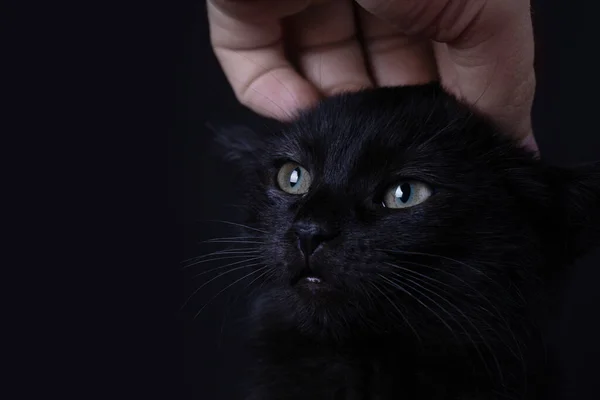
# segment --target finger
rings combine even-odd
[[[449,42],[456,38],[474,19],[485,4],[490,3],[521,1],[523,0],[425,0],[421,1],[407,0],[355,0],[359,5],[370,13],[398,28],[402,32],[409,36],[422,36],[442,42]]]
[[[531,110],[535,91],[534,52],[533,33],[529,8],[518,7],[514,4],[502,14],[496,7],[492,9],[482,9],[480,16],[455,39],[449,42],[446,46],[436,45],[436,57],[439,64],[441,81],[455,93],[494,119],[497,123],[514,137],[522,142],[525,147],[537,150],[537,146],[533,138],[531,124]],[[517,1],[516,3],[528,5],[526,1]],[[508,0],[507,4],[515,2]]]
[[[288,0],[284,1],[276,0],[209,0],[215,7],[229,16],[238,20],[257,23],[268,21],[278,20],[286,16],[292,15],[301,11],[305,8],[312,2],[321,1],[319,0]]]
[[[461,1],[443,0],[416,1],[402,0],[356,0],[364,7],[375,15],[390,22],[409,35],[420,35],[447,44],[443,46],[436,45],[435,50],[441,82],[454,93],[490,116],[515,138],[531,143],[531,109],[535,87],[533,39],[529,3],[525,0],[465,0]]]
[[[396,27],[363,9],[359,7],[359,15],[363,37],[363,44],[371,74],[378,86],[389,86],[419,84],[437,80],[438,76],[436,62],[430,40],[405,35]]]
[[[229,1],[208,2],[208,8],[211,42],[216,56],[239,101],[260,114],[277,119],[289,119],[294,117],[299,109],[307,107],[315,103],[319,97],[316,89],[296,71],[285,57],[282,40],[282,32],[278,17],[273,11],[258,5],[279,4],[285,2],[261,0],[253,10],[234,8],[241,1]],[[307,1],[290,1],[287,5],[296,3],[296,7],[275,7],[275,11],[282,16],[295,12],[307,5]],[[246,19],[237,19],[240,14]]]
[[[300,13],[289,18],[290,38],[296,48],[299,67],[305,77],[317,87],[322,94],[329,95],[346,91],[351,91],[366,87],[372,86],[365,63],[361,47],[356,35],[356,28],[352,0],[330,0],[312,5]]]

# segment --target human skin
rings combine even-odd
[[[293,118],[299,110],[311,106],[322,97],[367,87],[416,84],[439,80],[446,89],[496,121],[503,130],[532,150],[538,150],[531,129],[531,110],[535,88],[533,32],[529,0],[211,0],[207,3],[212,47],[239,101],[259,114],[282,120]]]

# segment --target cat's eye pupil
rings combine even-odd
[[[298,167],[293,170],[290,176],[289,183],[290,181],[290,186],[293,187],[299,182],[301,174],[301,169]]]
[[[411,185],[408,183],[403,183],[397,187],[395,193],[396,200],[402,203],[406,203],[410,198],[411,194]]]
[[[383,197],[382,205],[387,208],[398,209],[402,209],[412,207],[418,205],[428,199],[432,194],[432,189],[425,183],[417,181],[408,180],[399,182],[391,186],[389,186]]]
[[[280,189],[289,194],[300,195],[307,193],[311,185],[311,175],[305,168],[294,162],[288,162],[279,168],[276,179],[276,182]]]

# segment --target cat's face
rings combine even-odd
[[[443,93],[436,85],[413,88],[382,89],[331,99],[264,141],[243,141],[233,145],[241,159],[250,193],[249,202],[263,261],[270,271],[256,306],[257,313],[272,324],[311,335],[340,338],[355,335],[390,331],[408,338],[437,339],[441,333],[462,332],[452,340],[468,340],[487,325],[502,330],[524,316],[529,299],[539,288],[546,269],[561,267],[569,258],[572,247],[566,233],[581,235],[566,222],[575,220],[570,210],[571,192],[578,192],[577,185],[566,172],[551,170],[495,132],[491,125]],[[600,193],[597,166],[584,174],[583,181],[594,184],[586,200],[581,199],[577,215],[586,214],[597,221]]]

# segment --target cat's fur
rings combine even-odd
[[[243,130],[228,131],[220,138],[242,170],[252,229],[245,232],[259,238],[261,254],[269,270],[253,304],[250,336],[257,356],[248,400],[390,399],[429,400],[538,399],[549,395],[542,390],[548,380],[550,359],[541,336],[553,294],[551,282],[573,260],[598,242],[600,235],[600,163],[569,169],[548,166],[498,132],[494,125],[447,94],[436,84],[415,87],[383,88],[329,98],[280,131],[259,135]],[[422,204],[402,210],[381,207],[382,192],[403,177],[429,183],[436,193]],[[309,170],[314,182],[306,195],[291,195],[277,188],[277,170],[285,161],[295,161]],[[308,268],[292,231],[299,223],[335,233],[308,258]],[[310,271],[335,288],[331,291],[301,290],[292,283]]]

